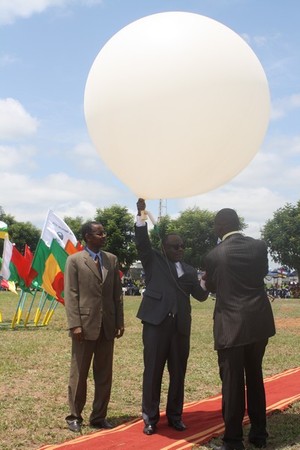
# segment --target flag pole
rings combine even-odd
[[[37,326],[41,316],[42,311],[45,305],[48,295],[44,290],[43,290],[39,303],[39,304],[36,311],[34,321],[35,326]]]
[[[52,308],[45,324],[46,325],[48,325],[57,307],[59,303],[56,299],[54,302],[54,306]]]
[[[37,289],[35,289],[33,295],[32,299],[27,312],[26,315],[24,323],[25,328],[26,327],[28,323],[30,316],[31,311],[36,297],[37,291]]]
[[[50,312],[53,307],[54,306],[52,306],[55,300],[56,299],[52,298],[51,302],[46,312],[42,322],[42,326],[46,325],[47,323],[48,316],[50,315]],[[49,298],[50,300],[50,295]]]
[[[42,232],[41,235],[42,237],[45,233],[46,226],[48,222],[48,218],[50,213],[50,211],[49,209],[43,226]]]
[[[27,295],[27,292],[25,291],[23,291],[24,295],[22,297],[22,301],[21,299],[20,304],[17,313],[17,318],[16,322],[19,326],[21,319],[25,303]]]
[[[23,294],[24,296],[24,292],[25,291],[21,290],[18,303],[16,309],[16,310],[12,319],[11,326],[12,329],[14,329],[16,325],[18,317],[19,308],[22,300]]]

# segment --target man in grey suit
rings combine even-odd
[[[196,269],[183,262],[184,245],[181,237],[176,234],[169,234],[162,241],[162,252],[152,249],[148,234],[147,224],[141,217],[141,211],[145,210],[146,205],[144,199],[139,199],[137,203],[138,215],[135,229],[136,243],[138,254],[144,268],[146,289],[143,294],[143,298],[137,314],[138,318],[142,320],[143,328],[144,362],[142,406],[142,414],[144,421],[144,432],[147,436],[155,433],[160,414],[159,409],[162,378],[166,361],[169,373],[169,386],[166,413],[169,425],[180,432],[187,428],[182,420],[182,416],[184,397],[184,382],[189,352],[191,320],[191,312],[190,295],[201,301],[206,300],[208,293],[203,290],[198,279]]]
[[[95,387],[93,407],[90,417],[90,425],[96,428],[112,428],[111,424],[106,420],[107,410],[111,392],[114,339],[122,336],[124,332],[123,301],[122,290],[117,257],[110,253],[100,250],[104,244],[106,235],[102,224],[95,222],[87,222],[82,227],[82,236],[86,243],[85,249],[68,257],[65,269],[64,280],[64,293],[65,307],[70,335],[72,339],[72,350],[70,374],[68,393],[70,412],[66,419],[70,431],[80,432],[83,419],[82,412],[86,402],[88,372],[93,358],[93,374]]]
[[[275,328],[273,315],[264,284],[264,278],[268,272],[268,265],[267,248],[264,242],[241,234],[239,218],[234,210],[225,207],[217,213],[215,219],[215,233],[222,241],[205,257],[206,286],[209,291],[216,294],[216,301],[214,313],[214,336],[215,348],[218,353],[218,361],[222,386],[222,411],[225,424],[225,432],[223,438],[223,445],[215,448],[222,450],[244,450],[242,423],[245,411],[245,379],[247,388],[247,409],[251,424],[249,436],[249,441],[257,448],[265,447],[268,434],[266,428],[266,404],[262,370],[262,362],[269,336],[275,335]]]

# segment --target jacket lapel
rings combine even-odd
[[[97,267],[97,266],[94,261],[92,257],[86,252],[85,258],[85,262],[86,264],[101,281],[101,276]]]
[[[107,276],[109,267],[109,260],[105,252],[101,251],[102,261],[102,272],[103,284]]]

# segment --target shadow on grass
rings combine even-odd
[[[0,322],[0,332],[1,330],[6,331],[33,331],[40,328],[46,328],[46,325],[40,325],[42,324],[35,325],[34,323],[30,323],[26,325],[22,324],[24,323],[16,324],[13,328],[12,326],[12,322],[10,321]]]
[[[275,450],[286,449],[296,450],[300,449],[300,416],[298,412],[288,412],[289,410],[282,412],[278,410],[269,415],[267,419],[267,425],[269,436],[267,440],[267,450]],[[211,449],[215,446],[221,446],[223,433],[218,437],[216,437],[199,445],[199,444],[192,447],[193,450],[200,449]],[[248,436],[250,425],[246,425],[244,428],[244,445],[247,450],[255,450],[256,448],[248,442]]]
[[[288,412],[288,409],[285,413],[279,412],[281,411],[276,411],[268,417],[268,430],[269,434],[268,443],[268,449],[279,449],[289,447],[293,447],[296,449],[300,449],[300,418],[299,413],[295,412]]]
[[[122,415],[115,417],[111,417],[111,419],[109,421],[115,426],[117,426],[125,424],[133,421],[137,421],[142,419],[141,416]]]
[[[132,422],[136,422],[142,419],[141,418],[140,416],[135,416],[123,415],[121,416],[116,417],[112,417],[108,417],[109,424],[110,422],[114,429],[115,428],[121,425],[128,425]],[[92,427],[88,422],[82,424],[82,432],[77,434],[77,436],[81,434],[89,434],[103,430],[104,429],[98,429],[94,427]],[[76,434],[73,436],[71,437],[76,437]],[[67,425],[64,427],[67,428]]]

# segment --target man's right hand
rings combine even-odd
[[[70,330],[73,338],[80,342],[84,340],[84,337],[82,327],[75,327]]]
[[[141,211],[144,211],[146,208],[146,203],[144,199],[140,198],[139,198],[136,205],[137,205],[138,216],[142,215],[141,214]]]

